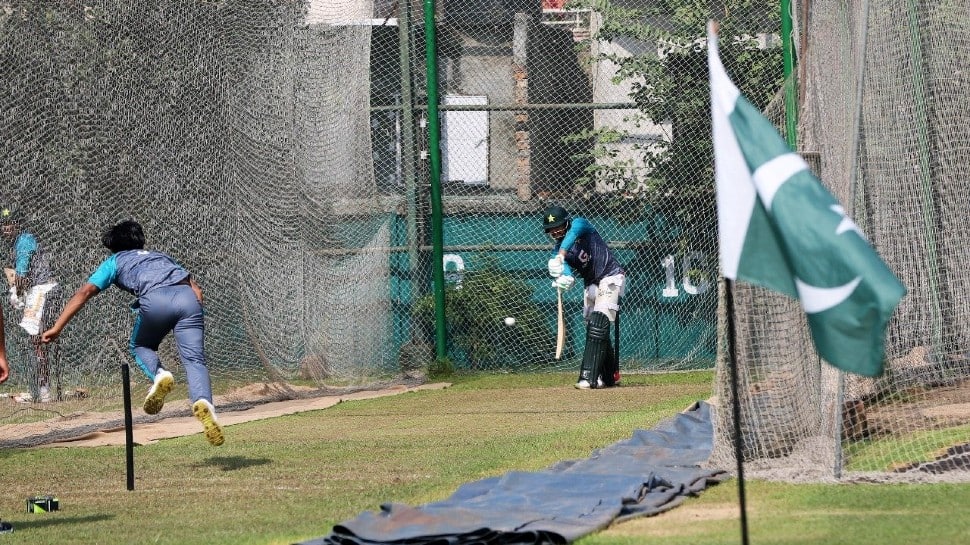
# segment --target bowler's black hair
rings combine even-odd
[[[128,250],[143,249],[145,244],[145,237],[141,225],[133,220],[125,220],[105,230],[102,237],[102,244],[114,253]]]

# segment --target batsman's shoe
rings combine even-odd
[[[580,389],[586,390],[587,389],[591,389],[591,383],[585,379],[581,379],[575,384],[575,388]],[[605,385],[601,377],[597,376],[596,388],[604,388]]]
[[[202,423],[206,438],[211,445],[218,446],[224,444],[224,437],[222,429],[216,418],[214,408],[210,402],[204,399],[200,399],[192,404],[192,410],[195,417]]]
[[[174,378],[172,374],[166,370],[160,369],[155,375],[153,384],[146,397],[143,406],[144,412],[151,415],[159,413],[164,405],[165,398],[172,390],[174,386]]]

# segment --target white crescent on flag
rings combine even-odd
[[[863,277],[857,277],[850,282],[843,285],[832,288],[824,288],[807,284],[795,277],[795,282],[801,304],[806,313],[812,314],[820,312],[836,306],[849,298],[856,287],[861,281]]]

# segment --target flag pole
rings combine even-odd
[[[739,376],[737,360],[735,317],[733,294],[733,281],[725,277],[725,299],[727,326],[728,355],[731,379],[731,390],[735,455],[737,472],[741,531],[743,545],[748,545],[749,539],[746,509],[746,499],[744,482],[742,437],[741,424],[741,415],[739,393]]]

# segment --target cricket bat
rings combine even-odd
[[[14,269],[10,268],[4,268],[4,272],[9,286],[13,286],[16,278],[16,273]]]
[[[558,311],[557,328],[558,326],[555,357],[556,360],[560,360],[563,352],[565,341],[565,327],[563,306],[562,297],[562,288],[557,288]]]

